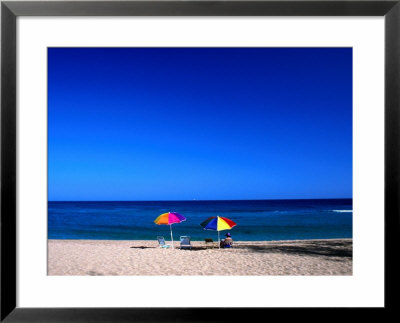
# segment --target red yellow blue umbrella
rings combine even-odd
[[[220,242],[219,231],[226,230],[228,230],[232,228],[237,225],[235,222],[227,218],[218,216],[216,217],[211,217],[204,221],[200,224],[205,230],[211,230],[218,231],[218,243],[220,246]]]
[[[170,227],[171,236],[172,246],[173,248],[173,241],[172,228],[172,224],[177,223],[179,223],[186,220],[186,218],[182,215],[178,213],[174,212],[166,212],[168,213],[164,213],[158,216],[154,221],[157,225],[163,225],[161,224],[169,225]]]

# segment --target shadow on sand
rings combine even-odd
[[[153,249],[156,247],[141,246],[132,246],[129,248],[136,249]]]
[[[347,241],[316,241],[300,243],[299,242],[295,243],[263,245],[240,245],[235,247],[238,249],[244,249],[249,250],[254,252],[269,253],[293,254],[296,255],[320,256],[333,257],[337,257],[352,258],[352,241],[351,240]]]
[[[204,250],[208,249],[206,247],[198,246],[192,246],[192,248],[191,249],[185,248],[180,249],[182,248],[176,246],[175,249],[180,250],[195,251]],[[134,249],[163,249],[159,247],[148,246],[132,246],[129,248]],[[165,249],[169,249],[171,248],[167,248]]]
[[[236,245],[231,249],[232,251],[237,250],[249,252],[268,253],[274,253],[298,255],[313,256],[338,257],[339,258],[352,258],[352,239],[347,240],[334,240],[330,241],[328,240],[320,241],[316,240],[312,241],[303,241],[275,243],[268,243],[264,245],[258,245],[242,243]],[[175,249],[185,251],[217,250],[218,250],[218,247],[210,248],[203,246],[194,246],[190,249],[185,248],[181,250],[179,246],[176,246]],[[151,249],[158,248],[160,247],[138,246],[131,246],[132,249]]]

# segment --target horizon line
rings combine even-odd
[[[336,197],[334,198],[287,198],[265,199],[194,199],[188,200],[190,199],[180,200],[48,200],[48,202],[182,202],[213,201],[265,201],[288,200],[330,200],[349,199],[353,199],[353,197]]]

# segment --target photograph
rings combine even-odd
[[[349,47],[47,47],[47,276],[353,276],[353,49]]]

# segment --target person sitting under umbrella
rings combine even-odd
[[[226,238],[223,240],[221,240],[220,245],[223,248],[227,248],[231,247],[233,243],[233,238],[232,240],[231,235],[228,231],[228,233],[226,233]]]

